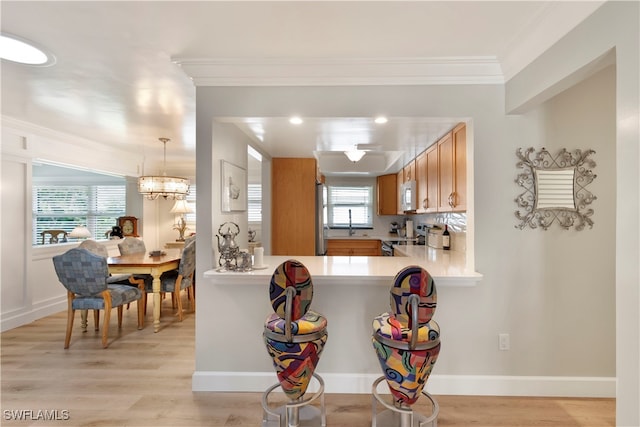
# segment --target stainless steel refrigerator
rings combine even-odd
[[[316,230],[315,234],[316,242],[316,255],[323,256],[321,255],[326,255],[327,243],[326,245],[327,237],[328,227],[325,223],[325,215],[327,195],[326,185],[322,184],[316,184]]]

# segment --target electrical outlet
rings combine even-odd
[[[504,333],[500,333],[502,334],[499,334],[499,350],[504,351],[509,350],[510,348],[510,338],[509,334]]]

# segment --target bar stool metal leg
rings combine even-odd
[[[319,385],[318,389],[312,396],[307,399],[301,398],[274,409],[269,407],[268,397],[271,392],[280,386],[279,382],[268,388],[263,394],[262,401],[263,414],[262,427],[326,427],[326,411],[324,395],[324,380],[317,374],[313,372],[313,377],[318,381]],[[319,399],[319,408],[309,405],[317,399]]]
[[[437,417],[439,413],[439,405],[431,395],[424,390],[420,393],[430,400],[432,407],[432,411],[430,417],[416,412],[410,407],[403,405],[390,404],[384,401],[378,393],[377,388],[378,384],[386,379],[382,375],[372,384],[372,427],[425,427],[430,424],[433,427],[437,427]],[[388,409],[378,414],[377,407],[378,403]]]

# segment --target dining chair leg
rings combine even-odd
[[[74,310],[70,310],[69,312],[68,310],[67,327],[65,339],[65,344],[63,348],[68,349],[70,344],[70,340],[71,336],[75,313]]]
[[[176,288],[177,290],[173,292],[174,298],[177,302],[176,304],[177,306],[177,312],[179,321],[183,321],[182,301],[180,293],[179,284],[180,283],[176,283]]]
[[[65,340],[64,348],[67,349],[69,348],[70,341],[72,330],[74,319],[75,312],[72,308],[72,304],[74,297],[73,293],[68,292],[68,307],[67,326]]]
[[[103,348],[108,348],[108,332],[110,320],[110,315],[112,307],[111,298],[109,291],[103,291],[102,294],[104,301],[104,307],[105,315],[102,336],[102,342]],[[119,306],[120,309],[123,306]]]
[[[142,301],[143,307],[144,316],[146,316],[147,308],[147,292],[145,291],[143,291]]]
[[[195,298],[193,285],[187,288],[187,293],[190,305],[190,310],[193,312],[195,312]]]
[[[81,310],[81,328],[83,333],[87,332],[88,322],[87,317],[88,319],[88,310]]]
[[[117,307],[118,324],[118,328],[121,329],[122,325],[123,310],[123,306],[122,305]]]
[[[144,292],[142,297],[141,295],[141,298],[137,300],[136,305],[137,303],[138,324],[138,328],[139,330],[143,329],[144,323],[144,312],[143,301],[146,302],[146,300],[144,297]]]
[[[94,330],[97,331],[99,330],[99,322],[100,310],[93,310],[94,318]]]

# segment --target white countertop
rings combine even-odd
[[[393,241],[406,241],[408,240],[413,241],[417,240],[417,237],[411,238],[401,237],[395,234],[377,235],[364,235],[360,235],[346,236],[337,236],[335,235],[326,237],[329,240],[370,240]]]
[[[220,272],[216,270],[211,270],[204,272],[204,277],[210,279],[215,283],[222,284],[263,284],[270,277],[277,266],[288,259],[296,259],[307,267],[315,283],[319,284],[323,283],[332,284],[342,283],[355,284],[380,284],[388,287],[390,282],[400,270],[409,265],[419,265],[428,270],[438,285],[473,286],[482,279],[482,274],[466,269],[466,259],[464,253],[430,248],[426,246],[418,246],[408,245],[394,248],[398,253],[402,252],[405,256],[386,257],[382,256],[265,256],[264,261],[268,268],[254,270],[247,272]]]

